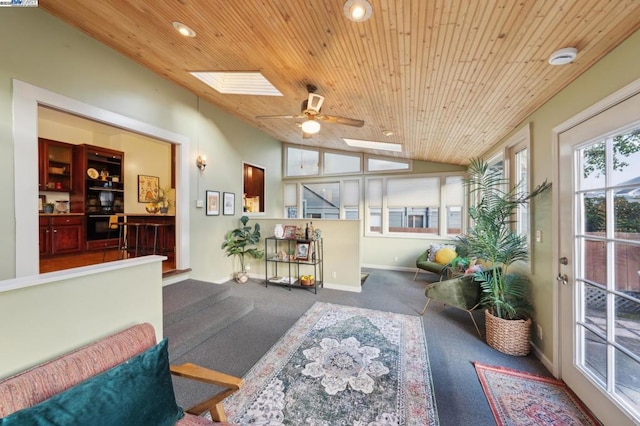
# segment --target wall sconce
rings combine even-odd
[[[200,171],[204,171],[207,164],[206,156],[204,155],[198,155],[196,162],[196,164],[198,168]]]

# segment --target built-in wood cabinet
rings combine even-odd
[[[84,228],[85,218],[80,215],[56,215],[46,216],[44,215],[39,217],[39,248],[41,257],[75,253],[80,252],[84,250]]]
[[[71,192],[73,189],[73,173],[74,145],[62,142],[39,138],[38,144],[39,160],[39,191]]]

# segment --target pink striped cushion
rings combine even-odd
[[[150,348],[156,344],[155,333],[152,325],[145,323],[127,329],[57,358],[8,378],[0,381],[0,418],[19,410],[34,405],[83,381],[95,375],[103,372]]]

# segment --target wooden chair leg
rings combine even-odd
[[[421,315],[424,315],[425,312],[431,299],[429,298],[427,298],[427,301],[422,311],[421,310]]]

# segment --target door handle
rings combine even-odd
[[[560,282],[564,285],[566,285],[568,282],[568,276],[565,274],[558,274],[558,277],[557,275],[556,280]]]

